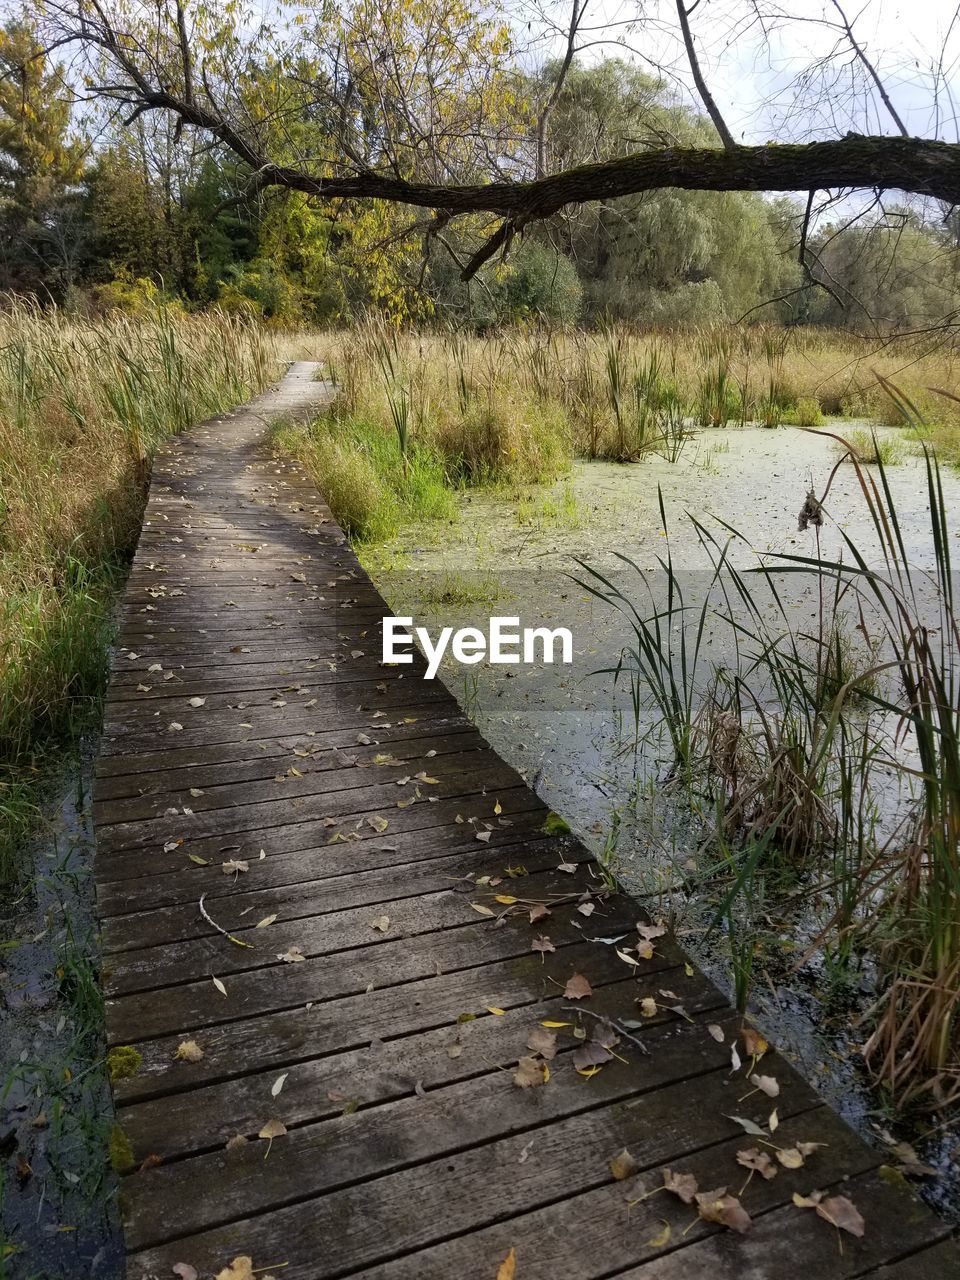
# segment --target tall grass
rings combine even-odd
[[[960,459],[960,442],[950,454],[950,440],[960,441],[960,403],[934,391],[960,390],[960,369],[950,348],[919,340],[888,342],[882,348],[846,334],[809,329],[713,328],[699,331],[637,333],[619,326],[592,333],[507,330],[476,337],[460,333],[395,331],[372,320],[348,332],[323,335],[320,341],[341,391],[331,413],[343,421],[359,418],[401,435],[416,436],[436,449],[451,477],[468,484],[526,483],[557,478],[574,457],[635,461],[655,453],[676,462],[693,427],[725,427],[744,423],[818,425],[825,416],[847,416],[902,427],[905,420],[884,389],[884,379],[895,378],[922,411],[927,439],[932,431],[950,459]]]
[[[15,850],[34,816],[31,783],[46,747],[86,723],[103,686],[114,590],[138,535],[151,456],[162,437],[232,405],[262,387],[277,367],[271,345],[257,330],[226,316],[186,317],[159,309],[149,318],[80,323],[54,310],[44,311],[15,302],[0,312],[0,882],[15,874]]]

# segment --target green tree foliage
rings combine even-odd
[[[585,314],[594,318],[607,315],[623,320],[659,323],[703,323],[736,317],[793,286],[797,278],[797,266],[785,256],[776,209],[761,197],[750,193],[706,193],[666,189],[583,209],[553,222],[553,235],[575,261],[584,287]],[[679,145],[705,145],[713,134],[710,124],[675,102],[662,84],[622,61],[610,60],[594,66],[571,70],[551,119],[550,142],[553,163],[566,167],[614,158],[669,139]]]
[[[796,260],[800,213],[790,201],[745,193],[666,189],[573,208],[517,236],[506,257],[493,258],[467,286],[461,270],[493,229],[485,214],[448,222],[391,202],[350,199],[321,204],[301,192],[259,187],[256,175],[226,147],[177,128],[164,113],[149,113],[124,126],[118,116],[96,120],[95,141],[84,140],[71,117],[70,88],[22,19],[0,31],[0,287],[107,308],[143,309],[165,294],[192,309],[214,304],[288,327],[341,324],[371,309],[397,323],[460,323],[480,329],[511,322],[598,323],[610,317],[638,325],[703,325],[753,314],[762,322],[821,323],[874,331],[927,327],[960,310],[960,236],[955,215],[930,229],[909,209],[843,229],[815,228],[808,239],[810,272],[831,285],[832,294],[809,287]],[[223,94],[238,106],[262,150],[293,166],[308,158],[316,173],[341,171],[345,149],[354,167],[432,183],[485,181],[494,158],[500,174],[527,171],[537,135],[536,103],[552,102],[544,139],[547,170],[556,171],[664,146],[715,146],[715,128],[648,73],[617,59],[569,67],[554,98],[560,64],[533,78],[521,72],[509,26],[495,0],[351,0],[297,11],[295,67],[275,56],[276,44],[231,0],[221,6],[191,1],[186,7],[188,39]],[[175,7],[160,5],[158,41],[173,81],[183,77]]]
[[[925,227],[914,212],[896,208],[871,225],[824,228],[815,241],[814,275],[829,282],[833,292],[821,291],[811,311],[811,320],[861,331],[899,332],[932,327],[960,313],[960,260],[955,243],[942,223],[934,232]]]
[[[33,31],[23,22],[11,22],[0,31],[0,277],[0,287],[33,291],[54,288],[71,280],[80,232],[71,204],[73,191],[82,174],[82,147],[70,138],[71,102],[62,80],[62,68],[50,65]]]

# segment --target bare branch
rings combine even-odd
[[[726,149],[733,149],[736,145],[735,141],[704,78],[694,43],[689,21],[689,17],[696,5],[687,11],[683,0],[676,0],[678,16],[683,40],[692,75],[699,95]]]

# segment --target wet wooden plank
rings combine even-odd
[[[741,1241],[657,1194],[628,1209],[625,1202],[679,1162],[706,1183],[742,1181],[735,1151],[748,1144],[731,1114],[765,1125],[772,1103],[730,1070],[730,1046],[741,1021],[669,936],[656,938],[650,957],[629,968],[616,952],[642,916],[572,836],[545,833],[546,808],[468,722],[442,683],[423,681],[423,667],[381,667],[379,621],[388,610],[300,467],[262,451],[263,420],[275,409],[304,417],[322,392],[299,365],[274,398],[199,426],[161,451],[122,614],[96,777],[97,889],[103,941],[108,1043],[132,1050],[133,1073],[114,1084],[119,1119],[135,1161],[121,1185],[131,1280],[167,1275],[182,1261],[209,1278],[240,1253],[292,1280],[491,1278],[511,1247],[522,1261],[517,1280],[636,1275],[791,1278],[802,1272],[847,1278],[917,1259],[924,1280],[953,1263],[939,1220],[876,1174],[879,1160],[774,1052],[762,1064],[779,1082],[777,1142],[826,1141],[815,1166],[749,1187],[755,1230]],[[837,1257],[832,1228],[789,1202],[815,1175],[818,1185],[855,1188],[878,1226]],[[548,1084],[519,1090],[512,1073],[542,1021],[564,1023]],[[613,1057],[596,1077],[577,1071],[574,1056],[595,1029],[618,1036]],[[612,1180],[608,1162],[626,1144],[641,1170],[627,1185]],[[573,974],[587,975],[594,994],[577,1006],[563,991]],[[270,1147],[256,1135],[270,1118],[286,1126]],[[672,1225],[669,1246],[649,1244],[664,1219]],[[201,1047],[196,1062],[176,1057],[186,1039]],[[889,1224],[896,1212],[906,1223],[897,1240]]]

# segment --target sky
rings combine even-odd
[[[850,47],[837,27],[840,17],[830,0],[700,0],[689,20],[708,83],[734,136],[746,142],[832,136],[846,132],[897,132],[877,93],[851,95]],[[858,40],[880,74],[896,109],[910,133],[958,140],[960,111],[960,29],[956,0],[840,0]],[[582,58],[589,61],[617,54],[617,41],[626,47],[620,53],[642,64],[661,66],[690,103],[696,97],[678,33],[674,0],[589,0]],[[569,0],[547,0],[549,17],[559,26],[567,19]],[[827,66],[811,78],[802,74],[825,57]]]

